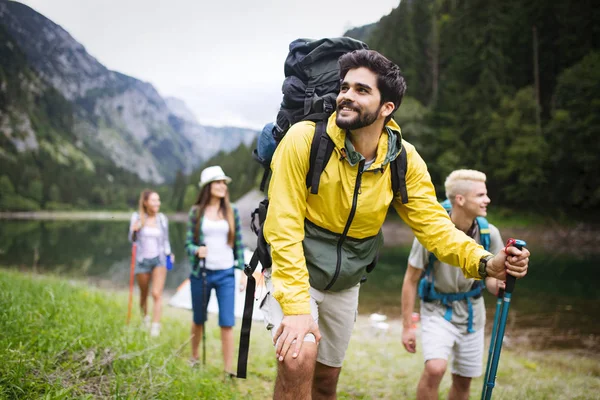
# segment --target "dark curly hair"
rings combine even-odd
[[[378,89],[381,94],[381,104],[388,102],[392,102],[395,106],[394,111],[396,111],[400,105],[407,87],[404,77],[402,75],[399,67],[377,51],[362,49],[345,54],[339,58],[340,75],[340,79],[343,80],[349,70],[364,67],[368,69],[377,75],[377,81]],[[386,121],[391,119],[392,112]]]

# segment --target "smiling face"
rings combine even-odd
[[[456,200],[457,204],[462,207],[462,208],[466,214],[474,218],[480,216],[484,217],[487,216],[487,207],[491,201],[487,194],[487,188],[485,182],[475,181],[470,181],[470,190],[466,191],[464,195],[457,195]]]
[[[370,125],[379,119],[384,119],[393,111],[394,107],[393,103],[389,102],[381,104],[381,95],[377,86],[377,75],[368,69],[361,66],[360,68],[352,69],[347,72],[340,86],[340,92],[337,98],[337,106],[336,123],[341,129],[356,130]]]
[[[210,183],[210,190],[211,196],[216,197],[220,199],[224,198],[226,196],[228,188],[227,184],[225,180],[217,180],[219,181],[214,181]]]
[[[158,193],[154,192],[150,194],[145,202],[145,207],[146,211],[149,215],[153,215],[158,213],[160,208],[161,202]]]

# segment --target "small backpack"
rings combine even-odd
[[[257,147],[253,151],[253,156],[265,169],[260,186],[262,192],[266,192],[266,185],[271,172],[270,166],[273,155],[277,146],[292,125],[301,121],[315,121],[315,132],[311,143],[309,169],[306,178],[306,186],[312,194],[318,194],[320,177],[330,159],[334,149],[334,144],[326,131],[328,119],[335,110],[340,87],[340,73],[338,59],[343,55],[355,50],[368,49],[367,44],[348,37],[339,37],[316,40],[298,39],[291,43],[284,67],[285,77],[282,88],[283,98],[275,123],[270,123],[265,126],[258,138]],[[244,311],[240,339],[237,377],[245,379],[247,362],[251,321],[254,303],[255,280],[252,275],[260,262],[264,270],[270,268],[272,263],[269,249],[263,234],[263,227],[268,207],[268,198],[265,198],[252,213],[251,228],[257,235],[257,246],[250,262],[244,270],[248,278]],[[406,151],[403,147],[399,156],[390,165],[392,169],[391,179],[393,192],[401,196],[403,203],[408,202],[405,178],[407,167]]]

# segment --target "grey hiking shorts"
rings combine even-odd
[[[317,361],[331,367],[341,367],[347,350],[354,325],[356,321],[360,283],[355,286],[338,292],[322,291],[313,288],[309,289],[311,297],[310,303],[312,316],[317,323],[322,337],[318,347]],[[261,307],[267,329],[274,335],[284,317],[283,312],[277,300],[272,296],[273,288],[269,273],[265,273],[267,293]],[[305,336],[304,341],[315,342],[315,336],[310,333]]]

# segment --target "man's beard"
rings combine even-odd
[[[369,113],[364,113],[360,110],[353,106],[347,102],[344,102],[339,105],[337,109],[338,113],[336,116],[336,123],[339,128],[349,130],[356,130],[368,126],[372,124],[377,120],[379,113],[381,109],[381,105],[375,112]],[[341,119],[341,118],[339,113],[344,106],[351,108],[357,113],[356,117],[349,119]]]

